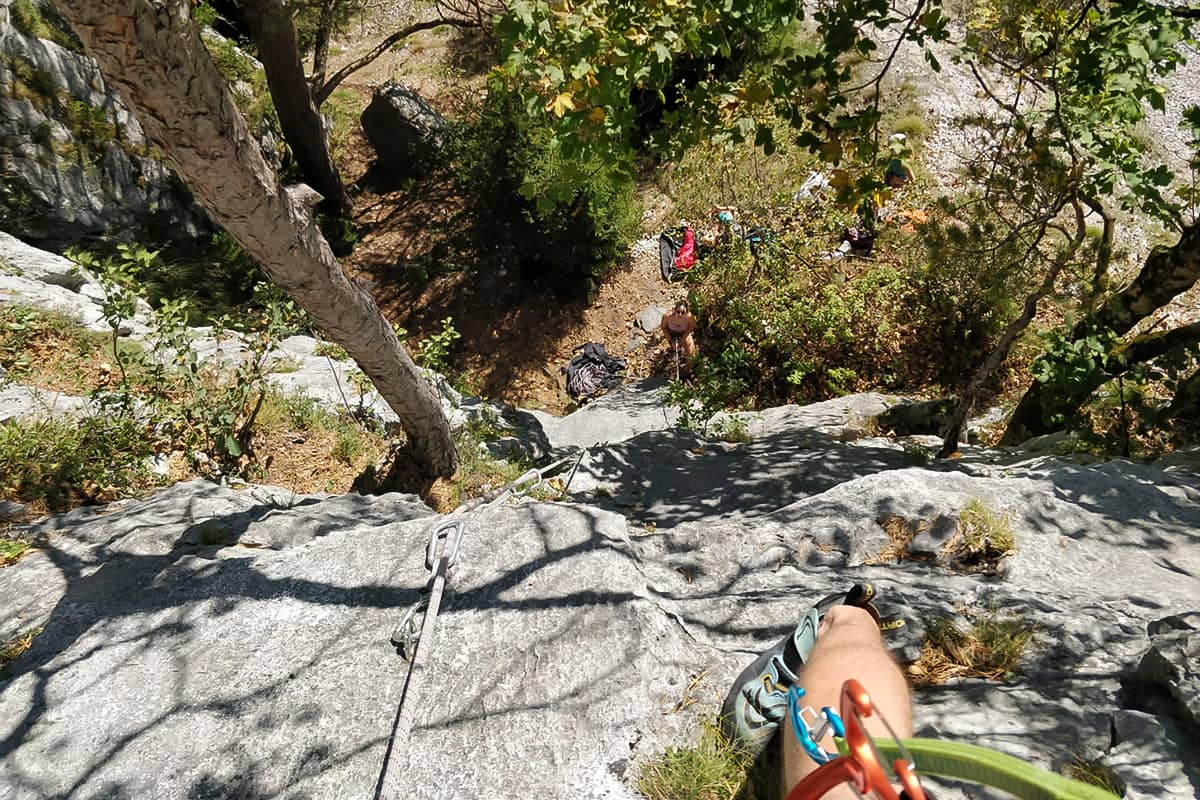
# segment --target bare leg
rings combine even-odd
[[[695,357],[697,350],[695,342],[692,334],[688,333],[682,338],[683,352],[689,362]]]
[[[911,698],[903,674],[887,649],[872,617],[862,608],[840,605],[830,609],[823,618],[816,642],[800,675],[800,684],[805,690],[805,702],[815,710],[828,706],[838,709],[842,684],[849,678],[856,678],[868,692],[874,704],[901,738],[912,736]],[[789,721],[783,722],[783,767],[784,797],[804,777],[819,766],[802,750]],[[874,735],[885,738],[888,734],[877,715],[865,720],[867,730]],[[825,795],[830,800],[854,799],[855,794],[848,786]],[[832,736],[821,743],[829,750],[834,750]]]

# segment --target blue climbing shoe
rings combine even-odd
[[[808,610],[795,629],[781,641],[761,654],[738,675],[722,706],[722,724],[727,737],[756,758],[769,744],[780,724],[787,716],[787,689],[798,682],[797,674],[808,658],[817,637],[817,632],[821,619],[831,607],[842,604],[857,606],[866,609],[879,624],[881,616],[873,604],[875,593],[873,585],[863,583],[853,585],[848,592],[829,595]]]

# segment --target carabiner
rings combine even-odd
[[[833,708],[827,706],[822,708],[820,716],[811,707],[800,705],[806,691],[802,688],[793,684],[788,690],[788,713],[795,735],[808,756],[819,765],[823,765],[839,755],[836,751],[829,751],[820,746],[820,742],[831,730],[835,738],[844,738],[845,730],[842,720]],[[806,715],[812,719],[811,724]]]

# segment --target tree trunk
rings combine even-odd
[[[313,100],[303,72],[290,10],[281,0],[245,0],[241,5],[265,72],[271,97],[280,122],[282,133],[307,181],[344,217],[352,213],[352,205],[330,153],[325,126]]]
[[[349,280],[312,221],[311,212],[318,195],[306,186],[285,189],[266,163],[190,19],[187,0],[56,0],[57,8],[141,123],[147,137],[205,206],[283,290],[287,291],[331,338],[348,351],[399,417],[415,460],[432,475],[449,476],[456,470],[457,457],[439,401],[366,291]]]
[[[322,0],[321,9],[316,32],[313,50],[313,67],[309,82],[313,88],[319,87],[324,83],[327,64],[329,40],[331,36],[333,23],[333,12],[335,5],[335,0]]]
[[[1122,336],[1156,310],[1193,286],[1200,277],[1200,220],[1184,228],[1179,241],[1173,247],[1156,250],[1150,254],[1138,276],[1128,287],[1109,298],[1092,317],[1081,321],[1073,332],[1073,338],[1084,336],[1093,322],[1100,330],[1109,329]],[[1055,427],[1045,422],[1046,416],[1070,417],[1087,398],[1094,386],[1081,396],[1074,394],[1068,397],[1044,398],[1041,383],[1033,382],[1015,410],[1002,440],[1002,444],[1015,444],[1029,437],[1050,432]],[[1044,408],[1044,402],[1050,402],[1051,408]]]
[[[1039,301],[1053,289],[1055,281],[1070,257],[1064,256],[1053,263],[1041,285],[1025,299],[1022,315],[1009,324],[997,345],[977,371],[964,391],[947,425],[947,429],[938,458],[948,458],[957,451],[960,434],[976,398],[986,382],[1007,357],[1018,337],[1034,319]]]

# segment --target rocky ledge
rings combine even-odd
[[[971,450],[963,460],[934,466],[916,456],[913,445],[870,436],[869,418],[896,400],[872,395],[765,412],[751,420],[752,441],[734,445],[667,428],[656,388],[633,385],[539,432],[548,446],[608,438],[612,443],[585,447],[564,502],[512,501],[465,514],[466,537],[439,622],[404,766],[410,798],[632,797],[639,763],[668,747],[691,742],[701,721],[713,718],[733,677],[755,653],[787,632],[813,600],[857,580],[874,580],[887,599],[904,601],[917,621],[983,612],[1017,615],[1035,625],[1034,639],[1008,681],[964,680],[917,691],[918,733],[981,743],[1056,769],[1081,758],[1112,772],[1132,799],[1196,795],[1197,606],[1200,601],[1200,482],[1192,475],[1123,462],[1083,465],[1020,453]],[[147,499],[76,511],[33,524],[39,550],[0,571],[0,639],[40,630],[0,685],[0,783],[5,798],[80,797],[364,797],[376,786],[407,665],[389,645],[389,633],[426,584],[424,545],[440,519],[413,496],[298,496],[265,486],[236,491],[196,480]],[[973,573],[938,555],[973,501],[1007,522],[1016,544],[999,569]],[[924,537],[898,547],[887,532],[896,520]],[[948,786],[939,797],[965,797]]]

